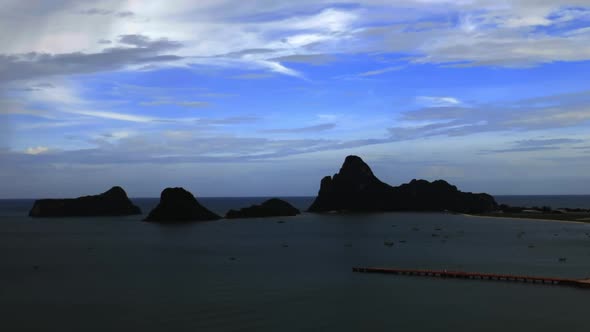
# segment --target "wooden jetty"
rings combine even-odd
[[[352,272],[375,273],[401,275],[446,278],[481,280],[500,281],[528,283],[534,284],[547,285],[567,286],[571,287],[586,288],[590,289],[590,279],[574,279],[547,277],[529,276],[506,274],[497,274],[459,271],[437,270],[411,269],[385,268],[375,267],[353,267]]]

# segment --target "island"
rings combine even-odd
[[[167,188],[162,191],[159,204],[152,210],[144,221],[167,223],[217,220],[222,218],[206,208],[199,203],[193,194],[183,188],[176,187],[178,188]]]
[[[460,191],[454,186],[443,180],[430,181],[413,179],[410,183],[403,184],[397,187],[389,185],[379,180],[373,173],[370,167],[358,156],[351,155],[346,157],[342,166],[338,173],[331,177],[327,176],[322,179],[318,195],[307,211],[314,212],[367,212],[390,211],[445,211],[463,213],[483,213],[497,210],[498,205],[493,197],[489,194],[464,192]]]
[[[240,218],[257,218],[266,217],[289,216],[294,216],[300,214],[300,211],[284,200],[273,198],[263,202],[261,205],[255,205],[237,210],[229,210],[225,217],[229,219]]]
[[[44,199],[36,200],[28,215],[36,218],[43,217],[47,218],[52,217],[84,217],[107,216],[121,216],[142,214],[140,208],[133,204],[127,196],[126,192],[120,186],[116,186],[99,195],[85,196],[72,199]]]

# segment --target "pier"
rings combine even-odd
[[[565,286],[590,289],[590,279],[576,279],[560,278],[503,274],[482,273],[474,272],[439,270],[409,269],[370,267],[353,267],[352,272],[389,274],[427,277],[440,278],[468,279],[475,280],[501,281],[510,282],[516,282],[545,285]]]

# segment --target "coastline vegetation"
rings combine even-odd
[[[504,204],[498,206],[498,210],[490,212],[477,214],[475,215],[489,217],[511,218],[534,219],[556,221],[565,221],[590,223],[590,209],[576,208],[560,208],[554,209],[549,206],[544,206],[540,207],[536,206],[530,207],[525,207],[511,206]]]

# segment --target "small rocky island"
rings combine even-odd
[[[101,194],[90,196],[85,196],[73,199],[43,199],[35,201],[33,206],[29,213],[30,217],[83,217],[106,216],[120,216],[141,214],[139,207],[135,206],[128,198],[126,192],[120,187],[116,186]]]
[[[170,222],[179,222],[202,221],[217,220],[221,218],[220,216],[210,211],[199,203],[192,193],[182,188],[167,188],[162,191],[159,204],[151,211],[145,221],[161,222],[165,223]]]
[[[300,214],[300,211],[287,202],[276,198],[266,200],[266,201],[259,205],[253,205],[249,207],[243,208],[239,210],[233,210],[228,211],[225,217],[229,219],[240,218],[256,218],[265,217],[288,216],[294,216]]]
[[[346,158],[339,172],[332,177],[327,176],[322,179],[318,196],[309,208],[310,212],[348,211],[353,212],[392,211],[448,211],[466,213],[483,213],[496,210],[498,205],[492,196],[484,193],[478,194],[460,191],[454,186],[442,180],[431,182],[424,180],[415,180],[397,187],[391,186],[381,181],[375,176],[370,168],[360,157],[351,155]]]

